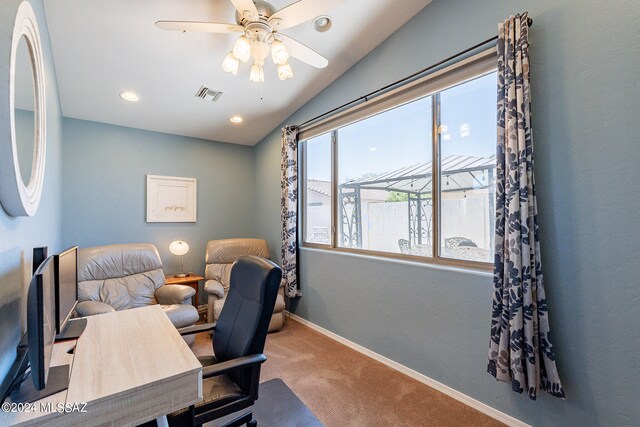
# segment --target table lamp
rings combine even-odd
[[[184,256],[189,250],[189,246],[186,242],[181,240],[177,240],[172,242],[169,247],[169,251],[173,254],[181,257],[181,273],[174,276],[182,278],[188,276],[184,271]]]

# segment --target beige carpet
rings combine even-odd
[[[503,424],[413,379],[351,349],[291,319],[287,319],[287,323],[282,331],[268,335],[265,352],[268,358],[261,371],[261,382],[280,377],[327,427],[417,426],[499,426]],[[198,334],[193,350],[198,355],[212,354],[210,337],[206,334]]]

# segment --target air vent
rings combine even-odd
[[[215,102],[219,99],[222,94],[222,92],[211,89],[204,86],[201,86],[201,87],[198,91],[195,96],[202,99],[209,101]]]

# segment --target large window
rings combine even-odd
[[[496,75],[492,61],[487,55],[467,66],[464,64],[396,91],[373,105],[357,108],[319,126],[315,133],[306,130],[301,133],[303,214],[304,244],[446,263],[481,266],[493,260],[493,249],[496,124]]]
[[[336,131],[336,139],[338,166],[338,239],[337,243],[339,247],[355,248],[394,253],[400,253],[399,241],[410,241],[409,198],[421,197],[425,200],[431,200],[431,190],[422,182],[411,183],[398,181],[396,177],[431,161],[431,151],[428,144],[432,127],[430,121],[432,105],[430,96],[341,128]]]
[[[332,184],[331,175],[332,137],[332,133],[327,133],[305,141],[304,146],[306,161],[303,171],[305,178],[304,235],[305,242],[327,245],[331,244],[332,210]]]
[[[440,93],[440,187],[440,256],[449,258],[488,262],[493,260],[493,229],[495,225],[494,193],[495,181],[496,119],[496,72],[447,89]]]

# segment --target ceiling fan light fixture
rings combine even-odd
[[[235,75],[239,72],[239,62],[248,63],[251,59],[251,68],[250,81],[262,83],[264,79],[264,62],[270,54],[277,69],[279,79],[284,80],[294,77],[289,61],[291,57],[318,69],[326,68],[329,61],[322,55],[294,39],[279,32],[312,20],[312,25],[318,33],[328,31],[332,26],[332,18],[327,15],[321,15],[347,2],[349,0],[297,0],[277,11],[267,0],[230,0],[235,9],[235,24],[229,23],[186,21],[157,21],[156,26],[164,30],[184,32],[188,31],[227,34],[235,34],[237,38],[231,51],[227,53],[221,65],[225,72]]]
[[[282,65],[286,64],[289,58],[289,54],[285,46],[282,42],[278,40],[274,40],[271,47],[271,53],[273,62],[277,65]]]
[[[252,53],[251,44],[248,38],[244,35],[237,39],[232,52],[235,57],[241,61],[245,63],[250,59]]]
[[[283,81],[285,80],[293,77],[293,72],[291,67],[289,63],[287,61],[286,63],[278,65],[278,75],[279,79]]]
[[[250,81],[257,83],[264,83],[264,72],[263,67],[262,65],[254,64],[251,68],[250,77]]]
[[[260,66],[264,66],[264,61],[269,54],[270,48],[269,44],[261,41],[253,41],[251,44],[251,55],[253,56],[255,64]]]
[[[224,71],[230,73],[234,75],[237,75],[239,64],[239,59],[232,53],[234,52],[229,52],[226,56],[222,64],[222,67]]]

